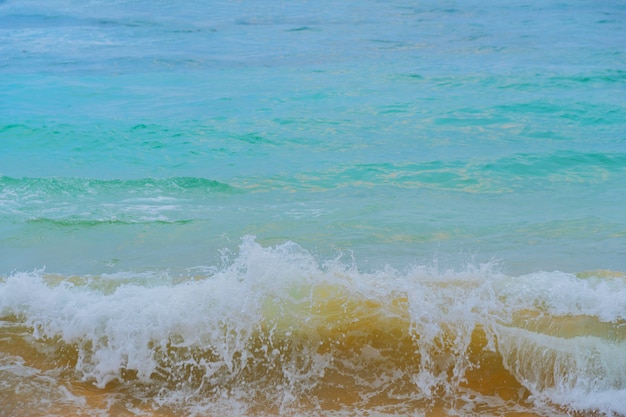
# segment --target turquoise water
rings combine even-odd
[[[355,281],[386,270],[413,271],[427,265],[440,271],[484,271],[477,275],[517,277],[532,288],[538,278],[570,281],[576,274],[613,276],[626,270],[626,5],[622,2],[560,1],[358,1],[350,2],[190,1],[179,4],[157,1],[22,1],[0,0],[0,301],[2,315],[40,316],[9,303],[12,282],[24,276],[107,277],[137,286],[170,285],[176,294],[178,280],[228,271],[232,262],[254,263],[250,247],[274,253],[295,245],[323,269],[328,261],[351,265]],[[626,377],[621,375],[604,403],[583,402],[574,407],[625,413],[617,404],[626,387]],[[587,314],[620,326],[626,314],[618,299],[611,313],[583,312],[554,302],[554,314]],[[299,269],[300,258],[286,257],[266,268]],[[573,389],[553,401],[570,406]],[[394,272],[408,281],[415,272]],[[35,282],[32,291],[44,291],[45,284]],[[616,280],[616,291],[623,291],[623,277]]]
[[[359,263],[404,265],[446,256],[453,263],[496,259],[515,271],[609,269],[625,270],[626,234],[626,75],[624,39],[624,7],[620,2],[526,3],[354,2],[338,6],[330,3],[194,2],[181,6],[150,2],[40,3],[6,2],[0,4],[0,30],[2,34],[0,128],[2,271],[41,269],[68,273],[193,266],[207,263],[221,247],[236,247],[241,236],[251,234],[266,245],[291,240],[323,255],[351,250]]]

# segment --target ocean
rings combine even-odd
[[[184,2],[132,0],[0,0],[0,416],[451,416],[626,416],[626,3],[619,1],[360,0],[350,1],[189,0]]]

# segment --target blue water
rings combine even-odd
[[[35,317],[40,313],[22,311],[9,302],[15,280],[23,278],[33,293],[47,293],[42,282],[31,282],[32,276],[115,277],[133,285],[177,284],[174,278],[230,272],[233,261],[256,266],[257,253],[291,253],[292,243],[320,266],[340,258],[359,282],[363,274],[431,267],[439,271],[484,271],[491,279],[501,273],[529,288],[563,284],[570,291],[576,276],[617,277],[615,291],[622,291],[626,266],[626,3],[619,1],[376,1],[191,1],[183,2],[146,1],[0,0],[0,302],[0,314]],[[553,315],[590,315],[622,329],[624,306],[614,299],[607,314],[577,309],[558,296],[561,290],[544,290],[555,296]],[[622,374],[598,402],[582,400],[575,410],[601,409],[617,413],[626,382]],[[300,260],[286,255],[262,271],[301,271]],[[562,405],[580,395],[567,390]],[[398,276],[410,281],[413,272],[397,272]],[[19,305],[39,305],[34,298]],[[602,303],[603,291],[593,301]]]
[[[625,6],[620,2],[448,2],[358,1],[338,5],[330,2],[188,2],[184,5],[153,2],[4,2],[0,4],[0,187],[1,270],[5,272],[45,267],[52,272],[95,273],[117,269],[170,268],[206,264],[220,248],[237,246],[241,237],[252,233],[263,245],[292,240],[324,256],[350,251],[360,263],[405,265],[437,258],[453,263],[496,259],[512,271],[611,269],[626,268],[626,77]]]

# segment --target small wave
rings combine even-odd
[[[124,219],[96,219],[92,220],[79,218],[67,218],[61,219],[41,218],[31,219],[26,222],[28,223],[42,225],[47,225],[57,227],[86,228],[102,226],[119,225],[150,224],[187,224],[193,222],[193,219],[171,220],[164,217],[158,217],[156,218],[145,218],[122,220]]]
[[[113,190],[129,190],[133,193],[142,194],[160,194],[173,193],[177,194],[194,192],[217,193],[230,193],[239,192],[236,187],[218,181],[195,177],[179,177],[132,179],[127,180],[115,179],[107,180],[83,178],[14,178],[0,175],[0,186],[7,192],[27,194],[34,193],[40,195],[70,195],[93,194],[109,192]]]
[[[57,374],[131,402],[143,397],[183,415],[202,408],[204,414],[217,412],[225,399],[248,413],[305,413],[311,410],[434,410],[438,407],[470,413],[534,412],[539,414],[626,415],[626,409],[618,400],[626,391],[626,281],[623,274],[586,273],[584,277],[558,272],[543,272],[514,277],[504,275],[488,264],[459,271],[443,271],[430,267],[415,267],[404,272],[388,268],[366,274],[338,259],[323,263],[294,243],[263,247],[247,236],[236,254],[207,274],[173,278],[160,275],[155,282],[145,276],[66,277],[38,272],[13,274],[0,279],[0,318],[4,337],[14,332],[2,349],[11,354],[20,351],[26,366],[54,370]]]
[[[190,223],[189,213],[194,213],[198,208],[214,202],[221,196],[239,193],[238,189],[227,184],[202,178],[188,177],[178,177],[158,179],[112,180],[100,180],[81,178],[14,178],[4,176],[0,178],[0,214],[7,214],[13,222],[45,223],[63,226],[89,226],[106,224],[169,223]]]

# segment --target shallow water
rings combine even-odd
[[[10,415],[28,415],[118,413],[145,415],[215,415],[219,413],[255,415],[383,415],[396,413],[423,415],[519,415],[570,415],[623,414],[626,376],[626,276],[602,271],[578,275],[556,272],[541,272],[520,276],[506,276],[486,266],[461,272],[445,271],[423,267],[401,272],[388,268],[368,275],[338,260],[320,266],[310,253],[293,243],[267,249],[247,237],[235,259],[221,271],[184,277],[121,273],[104,276],[62,276],[37,272],[15,274],[2,281],[2,367],[5,407]]]
[[[188,2],[183,5],[140,1],[78,2],[0,1],[0,252],[0,415],[387,415],[626,415],[625,328],[626,215],[626,51],[620,34],[625,33],[626,7],[618,2],[421,2],[368,0],[338,4],[327,2]]]

